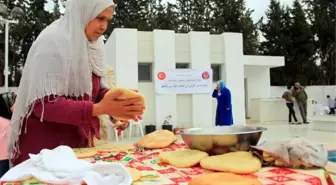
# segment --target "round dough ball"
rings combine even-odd
[[[116,88],[111,88],[105,95],[104,97],[107,98],[113,94],[118,91],[122,91],[124,93],[117,99],[120,100],[124,100],[136,98],[140,98],[140,101],[135,103],[135,105],[144,105],[145,103],[143,95],[130,89],[123,88],[119,88],[115,87]],[[114,119],[119,120],[128,120],[127,118],[121,117],[114,117]]]
[[[215,135],[217,136],[213,136],[213,141],[214,145],[219,146],[230,146],[236,144],[237,144],[238,140],[238,136],[236,135]]]
[[[212,149],[211,152],[212,154],[219,155],[224,154],[228,152],[229,152],[229,148],[227,147],[216,147]]]
[[[213,147],[212,136],[202,135],[194,135],[192,138],[192,142],[191,149],[203,151],[208,151],[212,149]]]

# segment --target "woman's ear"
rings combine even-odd
[[[15,104],[13,104],[12,107],[10,107],[11,112],[15,111],[14,110]]]

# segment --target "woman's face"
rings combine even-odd
[[[90,21],[88,25],[85,30],[85,32],[86,36],[89,41],[97,41],[103,34],[106,30],[109,22],[112,20],[113,16],[114,9],[112,7],[108,7],[100,14],[94,19]]]

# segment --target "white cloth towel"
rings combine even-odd
[[[111,163],[105,162],[95,163],[91,163],[87,161],[78,159],[71,148],[66,146],[60,146],[52,150],[43,149],[38,155],[30,154],[30,159],[13,168],[2,177],[0,181],[17,181],[24,180],[33,176],[40,181],[53,184],[63,184],[80,185],[84,182],[88,185],[130,185],[132,182],[132,178],[130,173],[121,163]]]

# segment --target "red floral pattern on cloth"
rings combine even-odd
[[[173,151],[187,149],[187,146],[183,143],[176,143],[167,148],[158,150],[148,150],[143,153],[135,151],[122,152],[118,153],[101,153],[95,156],[85,159],[94,163],[98,161],[117,162],[123,163],[127,167],[135,168],[142,172],[142,176],[140,180],[132,184],[136,185],[187,185],[190,180],[200,175],[213,172],[197,166],[190,168],[175,168],[171,166],[158,163],[157,155],[162,152],[167,151]],[[269,168],[269,170],[262,170],[259,172],[253,174],[245,175],[253,178],[257,178],[264,185],[322,185],[322,181],[319,177],[297,172],[293,170],[284,168]],[[25,184],[18,182],[8,182],[0,184],[2,185],[49,185],[44,183],[31,183]]]

